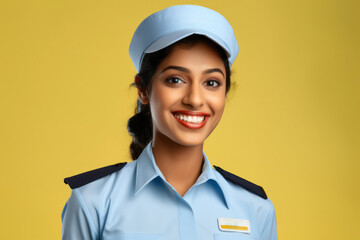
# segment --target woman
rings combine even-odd
[[[135,32],[130,47],[130,55],[138,72],[134,80],[139,96],[136,114],[128,121],[128,129],[133,138],[130,149],[133,162],[118,164],[95,170],[65,179],[72,189],[72,194],[65,206],[62,214],[63,224],[62,239],[166,239],[170,240],[213,239],[221,240],[230,239],[277,239],[274,207],[262,188],[217,167],[213,169],[203,151],[203,143],[220,121],[225,106],[226,94],[230,88],[230,67],[238,52],[238,46],[232,28],[225,18],[215,11],[203,7],[191,5],[171,6],[144,19]]]

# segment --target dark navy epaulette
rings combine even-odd
[[[110,174],[118,171],[122,169],[127,163],[128,162],[122,162],[124,163],[119,163],[112,165],[93,170],[86,172],[70,177],[64,179],[64,183],[68,184],[72,190],[73,189],[74,189],[82,186],[99,179],[104,177]]]
[[[214,165],[214,167],[224,178],[233,183],[239,185],[248,191],[257,195],[264,199],[267,199],[267,196],[263,188],[242,178],[224,170],[221,168]]]

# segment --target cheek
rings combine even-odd
[[[157,119],[165,107],[167,107],[163,105],[166,104],[166,101],[164,101],[165,96],[157,91],[158,90],[153,90],[151,95],[150,98],[150,106],[153,119],[153,121],[157,122]]]
[[[213,112],[215,117],[220,119],[223,113],[225,106],[225,104],[226,98],[224,94],[215,94],[217,95],[213,95],[209,96],[208,101],[210,107]]]
[[[183,94],[181,90],[176,88],[170,88],[161,83],[155,82],[152,87],[152,91],[150,99],[150,103],[154,106],[159,107],[163,110],[167,110],[165,108],[177,103]]]
[[[155,122],[162,122],[164,117],[166,118],[169,114],[171,111],[171,106],[175,103],[176,103],[178,97],[176,93],[168,88],[161,86],[153,86],[153,90],[150,97],[150,105],[154,123]]]

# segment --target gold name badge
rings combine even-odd
[[[251,232],[249,220],[245,220],[226,218],[218,218],[218,222],[219,228],[221,231],[225,231],[238,232],[249,233]]]

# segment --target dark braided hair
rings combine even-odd
[[[229,90],[231,85],[230,77],[231,73],[227,55],[223,49],[217,44],[205,36],[194,34],[156,52],[145,54],[141,66],[139,73],[135,76],[136,82],[131,85],[143,90],[147,90],[149,94],[151,91],[151,84],[152,78],[161,62],[168,56],[175,46],[182,44],[188,44],[193,45],[200,42],[204,42],[208,44],[217,51],[224,63],[226,72],[226,94]],[[143,150],[153,138],[153,133],[152,118],[149,104],[142,104],[138,98],[135,110],[135,114],[128,120],[127,127],[129,133],[133,139],[130,145],[130,153],[133,160],[137,159]]]

